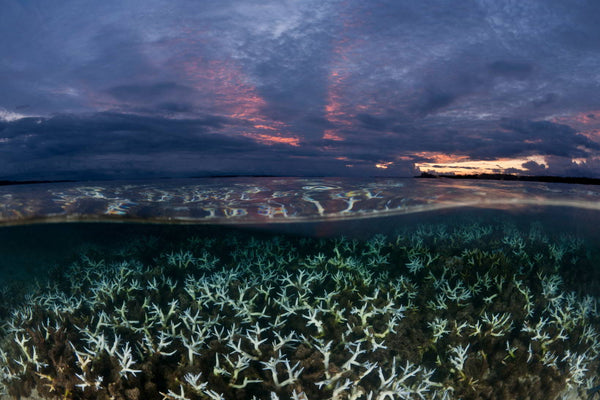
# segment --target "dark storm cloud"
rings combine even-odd
[[[208,133],[214,129],[223,127],[227,122],[222,117],[207,116],[201,119],[185,120],[178,120],[123,114],[101,113],[92,115],[59,115],[48,119],[26,118],[5,124],[0,133],[8,141],[0,147],[5,156],[15,158],[23,156],[42,158],[58,154],[67,155],[85,155],[121,152],[125,154],[140,153],[144,154],[168,151],[188,150],[213,151],[220,148],[226,151],[243,151],[254,144],[246,138],[234,138]]]
[[[167,120],[156,118],[117,114],[102,113],[84,116],[60,115],[47,119],[27,118],[5,124],[0,132],[0,168],[4,173],[3,177],[20,176],[30,179],[36,176],[36,168],[41,169],[48,165],[47,175],[56,178],[81,177],[82,171],[105,171],[109,178],[113,172],[128,178],[134,176],[138,169],[146,169],[145,173],[152,172],[152,167],[143,165],[154,159],[158,162],[166,154],[176,154],[182,152],[196,152],[199,157],[203,154],[235,154],[256,149],[256,145],[247,139],[227,137],[208,133],[216,127],[220,127],[226,122],[220,117],[207,117],[194,120]],[[185,172],[191,172],[195,168],[191,164]],[[70,165],[73,171],[61,171]],[[21,163],[22,159],[28,159],[29,163]],[[144,159],[143,163],[135,162],[140,159]]]
[[[328,155],[320,156],[317,148],[312,145],[290,150],[289,146],[284,144],[263,145],[241,135],[225,135],[216,133],[234,122],[218,116],[206,116],[202,118],[180,120],[127,114],[100,113],[81,115],[59,115],[49,118],[24,118],[12,122],[0,121],[0,169],[4,174],[0,178],[33,179],[45,168],[50,170],[44,175],[47,179],[128,178],[166,176],[159,171],[168,171],[167,176],[197,176],[209,174],[278,174],[282,168],[292,174],[311,175],[318,169],[325,175],[337,175],[343,164]],[[24,157],[30,161],[26,164],[20,162]],[[302,163],[302,159],[311,159],[310,163]]]

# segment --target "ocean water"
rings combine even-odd
[[[33,185],[1,188],[0,235],[0,388],[3,398],[141,399],[599,399],[600,308],[600,214],[595,187],[528,183],[385,180],[248,179],[212,181]]]

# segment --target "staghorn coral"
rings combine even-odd
[[[471,224],[458,226],[423,225],[390,238],[378,235],[368,240],[292,238],[242,235],[191,237],[184,244],[176,243],[153,258],[147,255],[150,248],[134,241],[108,255],[90,250],[67,268],[55,272],[46,286],[34,288],[20,300],[14,300],[3,316],[0,349],[0,381],[4,391],[15,398],[35,391],[44,398],[103,399],[426,399],[467,399],[556,398],[597,385],[599,342],[598,298],[582,289],[572,275],[591,268],[581,240],[568,236],[552,240],[535,224],[527,233],[510,226]]]

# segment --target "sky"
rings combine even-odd
[[[600,177],[600,2],[537,0],[424,1],[382,0],[262,0],[258,1],[148,0],[0,0],[0,179],[101,179],[183,177],[213,175],[404,176],[428,172],[464,174],[481,172]]]

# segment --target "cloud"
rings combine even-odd
[[[26,115],[16,112],[10,111],[0,108],[0,121],[11,122],[27,117]]]
[[[64,172],[105,170],[109,164],[125,174],[219,170],[293,172],[368,173],[375,163],[418,159],[418,154],[445,153],[485,160],[543,154],[555,160],[549,168],[600,172],[592,157],[599,150],[590,127],[583,137],[574,118],[600,109],[599,47],[600,26],[595,22],[598,4],[534,0],[517,6],[489,0],[459,5],[440,0],[423,4],[414,2],[339,0],[287,0],[206,2],[139,0],[124,4],[111,0],[104,2],[66,0],[51,6],[40,0],[25,2],[7,1],[0,16],[0,77],[0,144],[6,175],[43,170],[42,166],[28,168],[29,160],[52,160],[52,167]],[[574,158],[588,160],[571,165]]]
[[[366,129],[380,131],[384,131],[389,129],[389,120],[384,117],[372,115],[366,113],[362,113],[357,115],[357,119],[360,123],[360,125]]]
[[[107,92],[119,100],[125,101],[148,102],[162,102],[174,98],[189,97],[197,94],[194,89],[172,82],[160,82],[144,85],[139,84],[135,85],[121,85],[110,88]]]
[[[522,168],[526,170],[528,174],[533,175],[543,175],[547,174],[548,168],[546,165],[540,164],[534,161],[529,161],[522,164]],[[515,171],[514,173],[519,173],[519,171]]]
[[[105,113],[79,115],[59,115],[49,118],[26,118],[10,122],[0,121],[0,169],[3,173],[2,179],[48,179],[127,178],[166,176],[186,176],[224,173],[257,174],[279,174],[283,170],[293,174],[338,175],[346,168],[343,163],[322,152],[317,145],[309,145],[297,150],[290,150],[288,145],[273,142],[266,145],[239,134],[223,133],[225,129],[230,129],[235,122],[219,116],[207,116],[191,119],[176,119],[127,114]]]
[[[528,63],[511,61],[503,61],[502,60],[491,63],[487,66],[490,72],[494,75],[511,78],[520,79],[525,79],[532,75],[534,69],[532,64]]]
[[[110,159],[109,165],[116,169],[129,165],[131,159],[142,157],[151,159],[157,154],[165,154],[183,152],[194,152],[199,155],[210,153],[215,154],[220,153],[235,154],[256,149],[256,145],[244,137],[234,137],[211,134],[215,129],[223,127],[227,122],[222,117],[210,116],[194,119],[178,120],[125,114],[100,113],[89,115],[60,115],[45,119],[27,118],[5,124],[0,129],[0,151],[5,177],[9,177],[11,173],[28,171],[31,176],[43,175],[46,170],[43,165],[47,160],[59,170],[71,170],[63,171],[66,175],[75,173],[79,175],[77,168],[106,170],[105,162]],[[78,159],[77,167],[68,166]]]
[[[498,132],[495,137],[501,143],[502,137],[506,137],[516,143],[521,142],[529,152],[535,151],[541,154],[575,158],[589,155],[583,148],[594,150],[600,150],[600,144],[592,141],[586,137],[580,134],[573,128],[567,125],[555,123],[547,121],[502,120],[501,125],[505,132]]]
[[[411,111],[413,111],[420,115],[424,116],[433,112],[438,111],[452,104],[459,95],[455,94],[439,89],[427,88],[416,103],[412,106]]]
[[[535,108],[539,108],[554,104],[559,100],[560,96],[556,93],[548,93],[543,95],[532,100],[532,104]]]

